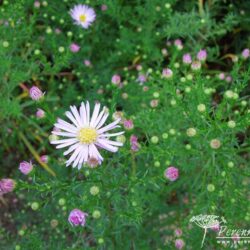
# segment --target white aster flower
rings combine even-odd
[[[115,137],[124,133],[125,132],[110,133],[106,133],[114,128],[121,127],[117,124],[121,121],[118,119],[108,125],[103,126],[109,115],[104,107],[100,113],[100,103],[95,104],[92,116],[90,114],[90,106],[88,100],[85,105],[82,101],[79,111],[77,110],[76,106],[70,106],[71,111],[68,111],[65,113],[71,122],[71,124],[63,120],[58,118],[57,123],[54,125],[56,129],[51,133],[58,136],[67,137],[56,140],[51,141],[52,144],[57,144],[56,148],[60,148],[69,147],[69,149],[63,153],[66,155],[72,153],[66,162],[66,166],[72,165],[74,167],[78,166],[79,170],[84,163],[93,163],[94,159],[99,165],[104,160],[97,148],[102,148],[112,152],[118,152],[118,147],[124,145],[120,142],[112,141],[108,138]]]
[[[86,29],[93,23],[96,17],[96,16],[95,12],[93,8],[89,7],[86,5],[79,4],[79,5],[74,6],[74,8],[70,10],[70,14],[73,19],[74,19],[76,24],[81,26]]]

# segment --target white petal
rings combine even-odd
[[[72,145],[68,150],[63,153],[64,156],[65,154],[65,156],[72,152],[73,151],[78,147],[80,146],[80,143],[75,143],[77,144]]]
[[[99,113],[100,107],[100,103],[97,103],[94,108],[94,109],[90,123],[90,127],[91,125],[92,127]]]
[[[85,105],[82,101],[80,109],[80,113],[81,119],[83,124],[85,125],[87,121],[87,117]]]
[[[69,166],[77,157],[82,148],[81,146],[80,146],[76,148],[74,152],[71,156],[66,163],[66,166]]]
[[[112,152],[117,152],[118,150],[118,148],[107,143],[102,139],[97,139],[99,140],[95,143],[97,146],[101,146],[100,147]]]
[[[103,158],[94,144],[90,144],[89,147],[91,152],[91,156],[100,160],[101,161],[103,161]]]
[[[76,133],[61,132],[57,131],[52,131],[52,134],[59,135],[57,136],[71,137],[76,137]]]
[[[96,129],[98,129],[104,124],[107,119],[107,118],[109,115],[107,112],[103,117],[99,123],[96,127]]]
[[[104,108],[100,113],[96,119],[93,123],[93,127],[96,127],[100,121],[105,112]]]
[[[77,130],[77,128],[71,124],[59,118],[57,121],[58,122],[54,125],[57,127],[63,130],[70,132],[76,132]]]
[[[82,126],[83,125],[79,114],[77,108],[74,106],[72,106],[70,107],[73,114],[75,118],[78,123],[79,126]]]
[[[87,124],[89,127],[90,117],[90,106],[88,100],[86,103],[86,109],[87,119],[86,122],[87,120]]]
[[[116,127],[116,126],[120,121],[120,119],[118,119],[108,125],[102,128],[97,131],[99,133],[97,134],[102,134],[102,133],[112,129]]]
[[[115,133],[108,134],[110,133],[105,134],[101,134],[100,137],[112,137],[121,135],[125,133],[124,131]]]
[[[57,149],[66,147],[70,146],[75,143],[77,142],[68,142],[66,143],[60,144],[56,146]]]
[[[65,113],[68,118],[74,123],[76,127],[79,127],[79,125],[77,121],[74,117],[70,111],[68,111]]]
[[[61,144],[70,142],[74,142],[73,143],[78,141],[78,139],[74,138],[70,138],[68,139],[64,139],[51,141],[51,144]]]

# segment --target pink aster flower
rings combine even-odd
[[[96,15],[94,9],[86,5],[79,4],[79,5],[74,6],[74,8],[70,10],[71,17],[75,20],[75,24],[82,26],[85,29],[87,29],[94,21],[96,17]]]
[[[108,9],[107,5],[103,4],[102,6],[101,4],[101,9],[102,11],[106,11]]]
[[[168,167],[165,171],[165,177],[171,181],[174,181],[178,179],[179,175],[179,170],[176,168],[172,166],[170,167]]]
[[[84,63],[86,67],[91,67],[92,66],[91,61],[86,59],[85,61],[84,59]]]
[[[33,166],[31,162],[24,161],[19,164],[19,169],[24,175],[28,175],[33,169]]]
[[[178,228],[178,229],[175,230],[175,235],[179,237],[180,236],[182,235],[182,230]]]
[[[147,80],[147,75],[143,74],[139,74],[138,79],[137,77],[137,81],[141,84],[145,83]]]
[[[110,137],[115,137],[124,133],[125,132],[109,133],[107,132],[116,128],[120,127],[118,124],[121,119],[117,119],[113,122],[108,125],[104,126],[104,124],[107,119],[109,114],[104,107],[100,113],[100,103],[96,103],[91,117],[91,115],[89,102],[87,100],[86,104],[82,102],[79,110],[74,106],[70,106],[71,111],[67,111],[65,114],[70,119],[70,123],[58,118],[56,125],[55,126],[63,131],[58,132],[53,129],[52,134],[59,136],[66,137],[68,138],[61,138],[57,140],[51,141],[52,144],[57,144],[56,148],[61,148],[70,147],[64,154],[65,155],[72,153],[66,163],[66,166],[72,165],[74,169],[77,165],[79,170],[83,164],[88,162],[89,158],[94,158],[98,160],[99,164],[104,160],[97,148],[102,148],[109,151],[113,152],[117,152],[119,147],[123,145],[121,142],[113,141],[110,140]]]
[[[230,83],[232,81],[232,77],[230,76],[228,76],[225,78],[226,82]]]
[[[41,157],[40,155],[40,160],[44,163],[48,163],[49,158],[48,155],[42,155]]]
[[[190,54],[188,53],[186,54],[184,54],[183,57],[183,63],[186,64],[191,64],[192,63],[192,59]]]
[[[39,100],[43,97],[44,93],[37,87],[36,86],[32,86],[29,91],[29,94],[32,100],[38,101]]]
[[[181,40],[180,39],[176,39],[174,42],[174,45],[180,50],[184,49],[183,48],[183,45]]]
[[[201,50],[197,53],[197,59],[200,61],[205,61],[207,57],[207,53],[205,49]]]
[[[120,75],[116,74],[112,76],[111,82],[116,85],[119,85],[121,81],[121,79]]]
[[[74,43],[73,42],[70,46],[70,48],[71,52],[76,53],[80,50],[80,46],[78,44]]]
[[[15,187],[15,184],[14,180],[10,179],[1,179],[0,182],[0,195],[11,192],[13,191]]]
[[[44,118],[45,117],[45,113],[42,109],[38,108],[36,113],[36,117],[39,118]]]
[[[68,220],[72,227],[73,226],[84,226],[86,222],[86,218],[88,215],[88,214],[78,209],[73,209],[70,213],[68,219]]]
[[[134,151],[138,151],[139,149],[139,145],[137,136],[133,135],[132,134],[130,138],[131,150]]]
[[[224,80],[225,78],[225,73],[221,72],[218,77],[219,77],[220,80]]]
[[[162,72],[162,76],[166,78],[170,78],[174,75],[173,74],[172,70],[168,68],[164,68]]]
[[[125,129],[130,130],[134,128],[134,125],[132,120],[124,120],[123,124]]]
[[[184,246],[184,241],[181,239],[176,239],[175,243],[175,247],[178,249],[182,249]]]
[[[242,52],[242,56],[245,60],[246,59],[250,56],[250,50],[248,49],[244,49]]]

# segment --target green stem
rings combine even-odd
[[[19,132],[18,134],[23,141],[26,146],[32,154],[34,157],[44,169],[48,172],[53,176],[56,176],[55,172],[45,163],[41,161],[40,157],[36,151],[33,147],[29,142],[25,136],[22,132]]]

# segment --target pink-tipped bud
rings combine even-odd
[[[176,168],[172,166],[170,167],[168,167],[165,171],[165,177],[171,181],[174,181],[178,179],[179,175],[179,170]]]
[[[78,44],[74,43],[73,42],[70,46],[70,48],[71,52],[76,53],[80,50],[80,46]]]
[[[171,69],[167,68],[165,68],[164,70],[163,68],[162,75],[163,77],[167,78],[171,78],[173,75],[173,73]]]
[[[190,54],[188,53],[186,54],[184,54],[183,57],[183,63],[186,64],[191,64],[192,63],[192,59]]]
[[[5,194],[13,191],[15,187],[15,181],[11,179],[3,179],[1,180],[0,181],[0,195],[3,194]]]
[[[40,160],[44,163],[48,163],[49,158],[48,155],[42,155],[41,157],[40,155]]]
[[[73,226],[84,226],[86,222],[86,218],[88,215],[88,214],[78,209],[75,209],[71,211],[68,218],[69,223]]]
[[[29,90],[29,94],[32,100],[38,101],[39,100],[42,98],[44,94],[43,93],[38,87],[34,86]]]
[[[45,117],[45,113],[42,109],[38,108],[36,113],[36,117],[39,118],[44,118]]]
[[[19,164],[19,169],[24,175],[28,175],[33,169],[33,166],[31,162],[24,161]]]
[[[248,49],[244,49],[242,52],[242,57],[245,59],[249,58],[250,54],[250,50]]]
[[[130,130],[134,128],[134,125],[132,120],[124,120],[123,124],[125,129]]]
[[[112,76],[111,82],[116,85],[120,84],[121,80],[121,79],[120,75],[116,74]]]
[[[197,53],[197,59],[200,61],[205,61],[207,57],[207,53],[205,49],[201,50]]]
[[[175,247],[178,249],[182,249],[184,246],[184,241],[181,239],[176,239],[175,243]]]

